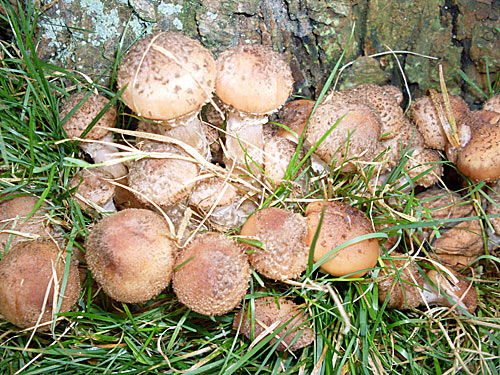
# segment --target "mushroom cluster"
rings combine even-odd
[[[124,103],[137,115],[136,159],[125,164],[117,162],[121,157],[108,130],[117,123],[116,110],[105,97],[88,92],[68,97],[61,113],[67,136],[79,139],[81,147],[99,167],[80,171],[68,186],[82,208],[99,207],[111,213],[102,217],[90,230],[84,245],[86,263],[94,280],[111,299],[127,303],[142,303],[156,297],[170,285],[179,302],[194,312],[206,316],[222,315],[237,309],[249,290],[252,271],[278,283],[299,279],[310,264],[335,278],[360,278],[375,269],[382,251],[369,216],[341,197],[326,200],[310,199],[302,214],[273,206],[258,209],[266,196],[265,190],[277,187],[287,180],[290,162],[297,156],[300,160],[312,149],[310,166],[324,176],[330,172],[355,173],[369,165],[380,165],[380,173],[388,173],[405,159],[404,174],[422,189],[436,185],[443,173],[440,150],[470,179],[495,181],[496,161],[488,160],[489,168],[474,175],[479,166],[496,153],[500,114],[493,111],[499,100],[488,102],[483,111],[471,112],[459,97],[418,99],[407,118],[401,106],[404,94],[396,87],[367,84],[326,95],[317,105],[312,100],[288,100],[293,88],[292,72],[279,53],[267,47],[253,44],[232,47],[215,58],[201,43],[179,33],[159,32],[137,42],[124,56],[117,73],[117,85]],[[461,202],[461,196],[433,188],[415,196],[423,208],[422,222],[432,222],[432,228],[423,228],[416,237],[420,244],[428,244],[434,259],[423,265],[438,261],[446,272],[422,271],[409,256],[393,259],[380,272],[379,297],[388,307],[407,308],[436,304],[451,307],[457,305],[472,313],[477,305],[471,284],[459,281],[459,275],[452,269],[469,265],[483,251],[480,220],[460,220],[473,214],[474,206]],[[306,310],[286,299],[250,297],[253,301],[234,316],[233,327],[253,341],[275,331],[271,342],[279,350],[295,350],[310,344],[315,339]],[[211,141],[207,136],[213,129],[202,118],[202,109],[208,102],[210,110],[222,116]],[[451,107],[457,127],[446,128],[437,106]],[[120,185],[133,194],[133,200],[124,205],[116,204]],[[277,119],[284,127],[275,127],[268,118],[282,108]],[[19,227],[9,235],[10,246],[14,248],[14,237]],[[482,155],[475,159],[470,149],[478,149]],[[58,311],[67,311],[72,306],[63,304]],[[10,306],[0,311],[9,318]],[[479,139],[487,139],[487,145],[478,146]],[[74,291],[68,302],[74,303]]]

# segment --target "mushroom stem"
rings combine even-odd
[[[120,179],[126,176],[128,172],[124,164],[120,162],[115,163],[113,159],[113,155],[119,153],[118,147],[113,146],[113,139],[111,133],[109,133],[98,141],[101,142],[81,142],[79,147],[89,155],[96,164],[103,163],[107,164],[102,168],[111,174],[115,179]]]
[[[264,145],[263,126],[268,120],[268,116],[243,114],[243,113],[232,110],[228,111],[227,123],[226,146],[229,159],[236,163],[237,167],[242,167],[246,170],[246,163],[254,174],[261,174],[257,167],[253,165],[253,161],[262,167],[263,161],[263,151]]]

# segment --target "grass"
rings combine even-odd
[[[107,298],[92,281],[89,271],[81,266],[84,276],[81,296],[73,311],[62,315],[66,318],[49,332],[32,335],[31,330],[20,330],[4,320],[0,320],[0,374],[7,374],[172,374],[176,373],[209,374],[500,374],[500,311],[499,260],[495,250],[486,252],[474,265],[474,286],[481,300],[475,315],[458,315],[441,306],[404,311],[386,308],[386,303],[379,303],[377,285],[383,264],[388,264],[385,255],[369,276],[352,280],[337,278],[318,272],[312,264],[300,280],[287,283],[272,282],[254,273],[244,305],[261,295],[285,296],[305,305],[317,336],[313,345],[295,353],[278,352],[268,342],[271,336],[251,347],[251,341],[236,336],[232,328],[233,313],[218,317],[205,317],[191,311],[177,302],[171,288],[149,302],[142,304],[122,304]],[[0,45],[0,171],[1,201],[8,194],[30,193],[49,203],[45,214],[65,243],[65,255],[81,249],[88,229],[100,217],[83,211],[69,195],[69,180],[77,171],[74,161],[84,157],[73,142],[58,142],[65,137],[58,114],[60,104],[67,93],[76,87],[81,91],[88,90],[88,84],[73,73],[37,59],[34,44],[36,10],[29,8],[26,15],[4,17],[3,22],[13,35],[12,42],[4,40]],[[288,171],[291,181],[301,174],[308,182],[305,192],[291,182],[266,193],[260,205],[275,205],[302,213],[309,200],[325,197],[343,200],[361,209],[373,220],[383,221],[387,227],[376,235],[397,235],[401,250],[417,255],[415,236],[424,227],[441,225],[439,221],[423,222],[422,203],[415,198],[416,191],[409,182],[410,191],[404,191],[395,181],[405,173],[403,166],[407,158],[403,157],[385,186],[370,189],[367,185],[370,176],[376,174],[377,164],[361,166],[357,173],[340,174],[337,167],[319,177],[308,168],[304,172],[295,167],[299,162],[298,157]],[[476,202],[477,218],[483,219],[483,231],[488,225],[476,200],[487,199],[481,189],[482,185],[467,181],[462,193],[464,200]],[[119,114],[126,112],[117,95],[107,89],[93,85],[118,103]],[[122,116],[121,126],[126,129],[130,123],[130,116]],[[497,77],[487,92],[499,89]]]

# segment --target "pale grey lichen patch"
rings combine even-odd
[[[182,12],[182,5],[178,4],[166,3],[163,3],[159,4],[157,9],[159,13],[167,16],[171,16]]]
[[[176,16],[172,22],[174,26],[175,26],[177,30],[181,30],[183,29],[183,25],[181,21]]]
[[[86,10],[87,14],[94,17],[95,24],[94,27],[94,32],[89,41],[93,46],[98,47],[111,38],[115,37],[120,34],[119,30],[124,26],[120,24],[120,19],[116,8],[109,10],[104,8],[103,2],[96,0],[80,0],[81,8]]]

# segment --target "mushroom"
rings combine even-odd
[[[389,139],[395,137],[398,133],[404,122],[404,114],[402,109],[399,104],[400,99],[402,99],[402,93],[394,86],[390,86],[386,87],[373,84],[362,84],[354,88],[343,91],[342,93],[358,101],[366,103],[374,109],[378,114],[381,120],[380,139]]]
[[[176,203],[187,197],[194,186],[199,173],[198,164],[192,160],[184,150],[174,144],[168,143],[149,142],[143,146],[142,151],[147,157],[134,161],[129,168],[128,184],[136,196],[138,200],[146,204],[152,202],[161,206],[163,205],[168,206]]]
[[[373,233],[371,223],[362,211],[342,202],[327,202],[315,201],[308,204],[305,211],[308,228],[306,239],[307,245],[311,247],[315,234],[320,231],[314,249],[314,262],[321,262],[320,266],[322,270],[334,276],[340,277],[345,276],[350,278],[361,277],[376,265],[380,249],[376,238],[365,239],[351,244],[332,253],[332,250],[348,241],[353,240],[357,237]],[[322,223],[319,228],[322,212],[324,212]]]
[[[279,344],[276,346],[276,350],[281,351],[287,350],[294,351],[305,347],[309,345],[314,341],[315,335],[313,331],[308,325],[309,315],[297,305],[291,301],[283,298],[277,300],[273,297],[261,297],[255,299],[255,307],[252,312],[248,305],[237,313],[233,320],[233,329],[238,330],[250,340],[262,339],[271,334],[276,333],[274,337],[270,340],[269,345],[272,345],[280,340]]]
[[[246,248],[251,265],[260,273],[269,278],[282,281],[297,278],[307,267],[309,248],[306,243],[307,225],[304,218],[299,214],[274,207],[263,209],[251,215],[241,229],[241,236],[250,238],[261,242],[263,246],[256,246],[247,243],[242,245]]]
[[[87,209],[93,206],[109,212],[117,210],[113,202],[113,198],[116,190],[115,185],[108,182],[113,179],[113,175],[102,168],[96,167],[98,168],[89,168],[81,170],[77,175],[72,178],[69,184],[70,189],[74,189],[76,198],[78,202],[83,209]]]
[[[62,301],[57,312],[62,313],[70,311],[78,299],[80,292],[80,281],[77,267],[73,262],[67,268],[57,245],[53,241],[39,240],[17,243],[0,261],[0,313],[11,323],[21,328],[37,326],[39,331],[49,329],[48,323],[53,320],[57,304]],[[68,270],[66,284],[63,283],[66,268]],[[61,289],[65,284],[64,291]]]
[[[470,261],[484,253],[484,247],[480,222],[478,219],[468,220],[467,218],[471,216],[476,216],[473,204],[464,199],[457,193],[452,193],[440,188],[432,188],[416,195],[415,198],[420,200],[423,211],[421,219],[422,222],[431,221],[439,222],[441,224],[421,228],[423,232],[417,234],[417,238],[421,241],[425,239],[431,247],[431,255],[438,258],[444,263],[452,268],[465,266],[469,265]]]
[[[117,84],[119,89],[123,89],[122,98],[129,107],[140,116],[147,119],[158,121],[158,128],[162,134],[180,138],[183,142],[196,146],[201,155],[208,159],[210,154],[207,141],[199,119],[199,113],[203,104],[210,100],[214,89],[216,73],[215,62],[210,52],[198,41],[178,33],[164,31],[146,36],[133,46],[124,57],[117,73]]]
[[[410,257],[394,254],[390,262],[390,266],[382,269],[385,274],[385,278],[378,283],[378,298],[381,303],[387,302],[387,308],[412,309],[422,306],[434,305],[452,307],[458,305],[470,313],[474,312],[477,306],[477,293],[470,283],[462,279],[461,275],[454,271],[445,267],[440,271],[433,269],[429,270],[426,274],[420,273],[416,264]]]
[[[459,170],[465,175],[475,181],[486,181],[490,182],[500,179],[500,113],[482,110],[480,111],[473,111],[462,117],[457,121],[458,134],[460,141],[460,145],[456,148],[449,144],[445,152],[450,160],[454,162]]]
[[[63,127],[67,135],[72,138],[81,137],[82,134],[97,116],[109,104],[109,100],[101,95],[93,93],[89,95],[88,93],[82,92],[70,95],[64,102],[63,106],[60,113],[60,117],[63,121],[73,110],[73,114],[64,122]],[[112,155],[120,152],[116,147],[112,145],[113,141],[112,135],[107,128],[111,128],[115,127],[117,117],[117,113],[114,106],[110,106],[107,110],[91,129],[83,138],[87,140],[94,140],[99,142],[80,142],[79,147],[89,155],[95,163],[104,163],[108,162],[112,159]],[[121,163],[108,163],[104,168],[116,178],[119,179],[127,175],[126,167]]]
[[[27,195],[19,195],[17,196],[4,196],[0,202],[0,255],[4,251],[27,238],[31,239],[41,237],[48,237],[50,230],[50,225],[46,223],[46,216],[44,212],[48,205],[44,202],[37,208],[39,198]]]
[[[240,246],[233,240],[215,232],[207,232],[198,235],[180,254],[176,260],[173,281],[173,289],[179,301],[195,312],[209,316],[225,314],[235,308],[244,297],[249,286],[250,276],[250,268],[247,257]]]
[[[168,237],[169,229],[166,223],[161,216],[151,211],[143,209],[127,209],[111,214],[100,221],[93,227],[87,237],[85,245],[86,253],[86,260],[93,277],[99,284],[107,295],[118,301],[130,303],[144,302],[158,295],[169,284],[173,272],[174,256],[176,249],[175,242]]]
[[[410,109],[410,115],[417,125],[424,138],[427,147],[443,151],[448,143],[448,134],[451,130],[447,124],[443,124],[441,119],[442,115],[446,116],[444,99],[442,94],[436,96],[440,103],[434,103],[430,96],[426,96],[416,99]],[[469,109],[466,103],[460,96],[449,95],[450,112],[456,121],[468,113]],[[441,105],[441,109],[436,108],[435,104]],[[440,112],[442,108],[443,113]]]
[[[371,107],[360,102],[353,100],[340,92],[333,92],[320,103],[311,117],[305,135],[305,143],[308,148],[316,147],[315,152],[325,163],[329,164],[335,161],[337,165],[341,165],[341,171],[345,172],[354,171],[353,160],[370,161],[374,159],[380,133],[380,119]]]
[[[221,101],[228,106],[228,110],[226,126],[226,145],[229,159],[239,167],[248,170],[245,166],[247,161],[253,174],[260,174],[257,167],[253,166],[253,162],[246,159],[245,151],[258,165],[262,165],[263,136],[262,125],[266,123],[269,115],[281,107],[292,92],[293,80],[290,68],[280,55],[267,46],[251,44],[237,46],[225,51],[218,56],[217,63],[216,94]]]
[[[307,99],[297,99],[289,102],[281,108],[279,115],[279,122],[293,132],[288,131],[286,128],[280,127],[277,133],[278,136],[288,139],[296,144],[298,143],[300,137],[304,131],[305,126],[312,112],[315,102]]]

